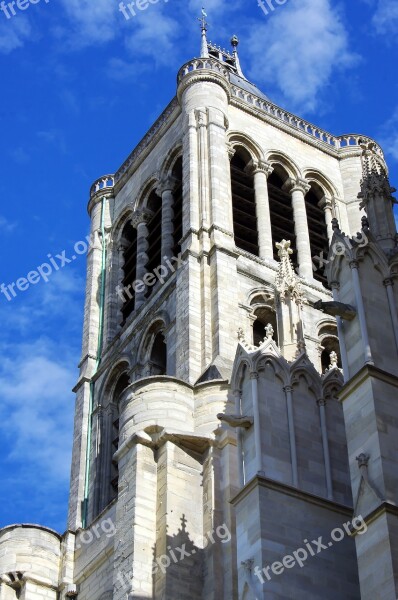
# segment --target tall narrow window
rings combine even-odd
[[[153,343],[151,351],[150,360],[150,365],[151,375],[165,375],[167,370],[167,348],[165,338],[163,333],[159,332],[155,337]]]
[[[183,227],[183,212],[182,214],[183,204],[182,160],[181,156],[176,162],[172,171],[172,175],[177,182],[176,186],[173,192],[174,201],[173,206],[174,215],[173,222],[174,234],[173,232],[174,240],[173,252],[174,256],[178,256],[181,251],[180,241],[182,237]]]
[[[287,174],[275,167],[274,172],[268,178],[268,187],[272,236],[274,243],[273,247],[274,259],[278,260],[278,252],[275,243],[285,239],[291,241],[291,248],[293,251],[291,258],[294,268],[298,265],[297,258],[296,239],[291,194],[282,188],[287,178]]]
[[[311,253],[314,265],[317,267],[314,273],[314,278],[328,287],[327,280],[325,273],[325,265],[322,259],[326,260],[328,255],[329,247],[327,228],[325,220],[324,210],[319,205],[320,200],[323,198],[324,194],[320,187],[317,184],[313,183],[305,198],[309,235],[310,239]]]
[[[148,261],[146,267],[147,272],[152,272],[162,263],[161,250],[162,220],[162,207],[161,198],[157,195],[155,191],[152,191],[148,200],[148,209],[154,213],[148,224],[148,251],[147,249]],[[149,297],[153,289],[153,286],[147,286],[146,297]]]
[[[231,174],[232,196],[234,236],[236,246],[256,256],[259,256],[259,252],[257,226],[255,196],[254,180],[253,176],[248,173],[246,168],[251,159],[250,155],[242,148],[238,148],[231,161]]]
[[[110,426],[110,446],[111,444],[110,452],[111,458],[110,479],[109,502],[117,496],[118,488],[118,481],[119,477],[118,470],[118,464],[113,458],[114,453],[118,450],[119,444],[119,403],[120,397],[123,392],[128,386],[130,382],[127,373],[123,373],[120,377],[116,385],[113,397],[112,409],[110,417],[111,421]]]
[[[137,243],[137,233],[130,221],[124,227],[122,238],[123,248],[123,273],[122,286],[125,291],[123,295],[124,299],[121,311],[123,319],[122,322],[122,326],[124,324],[128,316],[133,312],[135,299],[132,285],[136,278]]]

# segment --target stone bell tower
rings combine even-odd
[[[61,536],[37,526],[12,526],[0,532],[0,600],[39,598],[91,600],[286,600],[336,600],[369,598],[364,573],[380,539],[386,559],[394,522],[394,444],[377,425],[384,409],[388,417],[385,427],[395,429],[392,390],[396,370],[395,303],[395,239],[385,186],[362,184],[361,202],[357,198],[362,176],[362,147],[371,148],[372,182],[386,173],[382,149],[371,139],[358,135],[335,136],[277,106],[246,77],[241,67],[235,35],[230,52],[207,42],[207,23],[202,16],[200,56],[190,60],[178,71],[176,96],[117,171],[99,178],[91,187],[88,207],[92,237],[88,255],[82,355],[78,377],[67,533]],[[355,234],[359,215],[366,210],[377,224],[367,226],[374,251],[362,257],[373,274],[368,283],[341,257],[332,263],[337,275],[328,281],[325,269],[329,248],[339,236],[336,218],[350,237]],[[325,538],[352,519],[359,486],[359,504],[377,538],[356,534],[362,588],[360,593],[355,543],[347,525],[340,542],[329,544],[320,556],[307,550],[306,564],[282,562],[303,545]],[[390,312],[392,321],[383,349],[378,320],[368,318],[375,298]],[[336,321],[332,294],[339,288],[353,321]],[[377,573],[379,584],[390,585],[395,571],[391,558],[387,571]],[[358,428],[362,390],[370,419]],[[384,388],[377,407],[372,395],[380,384]],[[361,455],[359,472],[354,462]]]

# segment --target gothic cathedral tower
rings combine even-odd
[[[91,186],[89,205],[92,241],[88,256],[82,356],[77,386],[68,529],[62,538],[43,528],[13,526],[0,532],[6,551],[0,558],[0,600],[35,598],[93,600],[269,600],[372,599],[362,581],[370,542],[354,502],[359,475],[353,471],[352,457],[363,448],[351,416],[359,412],[346,381],[355,373],[365,329],[363,314],[357,330],[358,296],[352,296],[348,275],[344,275],[339,305],[331,292],[343,271],[340,244],[362,248],[370,239],[369,227],[352,241],[365,208],[380,224],[380,244],[391,252],[395,246],[395,227],[378,202],[358,199],[363,171],[363,150],[370,145],[379,169],[386,173],[382,150],[371,139],[357,135],[334,136],[273,104],[241,71],[235,36],[230,53],[208,43],[203,19],[201,56],[186,63],[178,72],[176,96],[115,175],[105,175]],[[381,447],[375,438],[371,452],[379,494],[392,495],[393,479],[382,482]],[[378,380],[373,365],[363,375],[368,395]],[[384,542],[387,546],[394,518],[383,514]],[[330,284],[327,278],[331,266],[340,271]],[[395,600],[391,585],[383,600]],[[367,499],[362,510],[380,506]],[[338,397],[345,380],[343,406]],[[363,565],[358,570],[356,547]],[[393,303],[392,287],[386,298]]]

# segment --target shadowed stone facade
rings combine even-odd
[[[0,599],[159,600],[320,600],[395,600],[397,596],[397,356],[398,341],[396,236],[391,195],[382,150],[370,139],[360,135],[334,136],[276,106],[242,74],[237,51],[238,41],[234,36],[230,54],[206,42],[206,22],[202,23],[202,57],[187,62],[178,72],[177,95],[116,174],[104,176],[92,185],[88,207],[93,241],[88,254],[82,357],[76,390],[76,408],[67,533],[62,536],[40,526],[12,525],[0,531]],[[301,566],[298,548],[308,555]]]

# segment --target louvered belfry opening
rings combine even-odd
[[[136,278],[137,246],[137,232],[129,220],[124,228],[122,238],[124,248],[123,253],[123,273],[122,286],[125,291],[123,295],[125,299],[121,310],[122,314],[122,324],[123,326],[128,317],[134,310],[135,296],[133,288],[133,284]]]
[[[182,168],[182,157],[177,159],[177,160],[172,171],[172,175],[177,182],[176,186],[173,192],[174,203],[173,204],[174,216],[173,221],[174,241],[173,254],[176,258],[181,251],[180,241],[182,237],[183,231],[183,188],[182,177],[183,173]]]
[[[320,187],[313,183],[305,198],[306,209],[312,259],[314,266],[314,278],[322,283],[325,287],[329,287],[327,281],[325,274],[325,265],[322,261],[327,259],[329,248],[328,234],[325,220],[324,211],[319,205],[320,200],[323,198],[324,194]]]
[[[291,196],[290,192],[283,189],[287,176],[282,170],[275,169],[268,179],[268,188],[272,235],[273,241],[273,251],[274,259],[279,261],[278,255],[278,251],[275,244],[285,239],[291,241],[291,248],[293,252],[291,258],[294,268],[298,266],[296,242],[294,218]]]
[[[257,224],[255,198],[254,177],[248,173],[246,168],[251,159],[250,155],[242,148],[238,148],[235,153],[231,161],[231,175],[232,197],[234,236],[236,246],[258,257],[259,255]]]
[[[119,446],[119,402],[122,392],[127,388],[130,383],[130,381],[127,373],[123,373],[120,377],[116,385],[113,397],[113,408],[111,420],[111,461],[110,484],[110,501],[117,497],[119,473],[118,475],[118,462],[112,459]]]
[[[151,274],[162,262],[161,252],[162,220],[162,203],[161,199],[153,189],[148,199],[148,208],[153,214],[148,224],[148,248],[147,253],[148,257],[148,261],[146,265],[146,271]],[[151,294],[154,286],[147,286],[146,293],[147,299]]]

